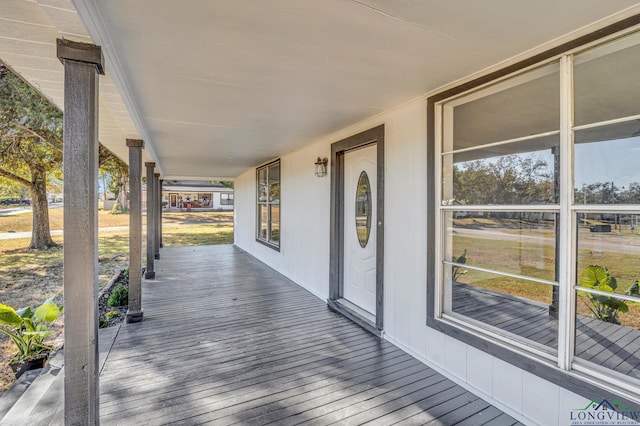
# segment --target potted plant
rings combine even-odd
[[[17,347],[18,352],[10,364],[17,378],[24,372],[31,369],[41,368],[46,365],[51,347],[44,344],[44,340],[52,334],[49,325],[55,321],[61,314],[62,308],[54,302],[52,297],[37,308],[25,307],[17,311],[8,305],[0,304],[0,332],[7,334]]]

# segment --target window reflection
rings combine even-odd
[[[576,56],[574,73],[575,111],[575,125],[581,125],[640,114],[640,105],[637,100],[640,96],[640,80],[637,73],[640,68],[640,34],[634,34],[618,40],[590,50]]]
[[[530,204],[553,204],[558,202],[557,173],[554,172],[559,165],[559,140],[557,136],[531,139],[523,142],[445,155],[443,161],[445,166],[450,165],[451,179],[443,179],[443,203],[450,205]]]
[[[555,232],[558,214],[541,212],[487,212],[457,211],[447,213],[447,230],[446,251],[451,259],[466,253],[465,264],[472,266],[552,281],[555,276]]]
[[[640,158],[640,121],[634,121],[575,132],[575,169],[574,204],[640,204],[640,168],[637,163]]]
[[[578,213],[577,218],[577,244],[578,254],[576,275],[579,288],[576,294],[576,356],[580,359],[608,367],[620,373],[640,378],[640,358],[635,355],[640,348],[640,304],[620,298],[621,294],[635,296],[639,293],[634,287],[640,277],[640,235],[637,227],[640,221],[640,215],[620,212],[608,213]],[[590,293],[584,289],[595,289],[610,294],[610,296]],[[638,338],[638,345],[633,343]]]
[[[479,92],[469,101],[454,107],[453,137],[452,146],[445,146],[445,151],[456,150],[559,130],[559,67],[558,62],[524,73],[516,77],[489,87]]]

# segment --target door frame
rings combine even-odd
[[[381,336],[383,331],[384,286],[384,143],[384,124],[331,144],[331,190],[330,243],[330,280],[328,305],[333,310],[340,313],[376,335]],[[376,210],[377,214],[376,233],[376,312],[374,321],[367,317],[344,301],[343,297],[344,279],[344,210],[343,206],[344,192],[344,162],[345,152],[377,143],[377,203]]]

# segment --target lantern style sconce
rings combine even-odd
[[[318,157],[316,162],[315,163],[315,176],[319,177],[323,177],[327,175],[327,168],[328,160],[326,157],[322,159]]]

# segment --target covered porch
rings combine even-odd
[[[325,303],[255,258],[232,245],[164,248],[163,257],[156,265],[157,279],[143,283],[145,321],[102,330],[100,336],[100,416],[102,424],[268,424],[331,423],[354,424],[423,424],[514,425],[517,421],[388,342],[380,339],[341,316],[330,311]],[[63,375],[55,368],[50,371],[50,385],[37,401],[26,392],[29,403],[17,403],[4,421],[49,425],[64,424]]]

